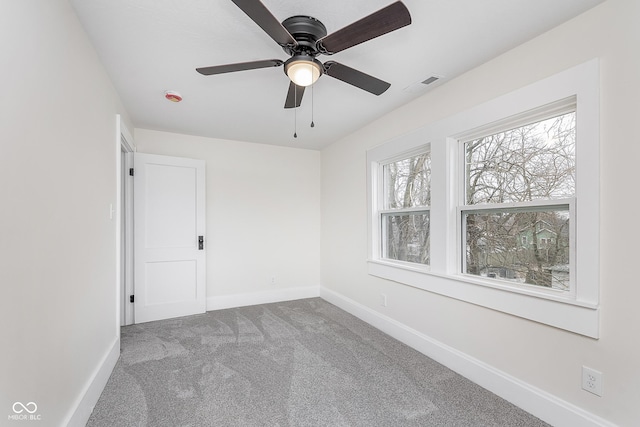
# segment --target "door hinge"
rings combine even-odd
[[[129,170],[129,174],[130,176],[134,176],[134,168],[130,168]]]
[[[134,303],[134,295],[130,295],[130,299],[129,297],[130,303]]]

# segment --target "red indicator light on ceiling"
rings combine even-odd
[[[175,103],[182,101],[182,97],[179,93],[172,91],[166,91],[165,94],[165,98],[170,101],[173,102],[177,102]]]

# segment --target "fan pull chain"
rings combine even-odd
[[[294,138],[297,138],[297,91],[297,85],[294,85],[294,134]]]
[[[312,98],[311,104],[311,108],[312,112],[311,116],[311,122],[310,127],[312,128],[315,126],[314,121],[314,85],[312,85],[311,88],[311,100]]]

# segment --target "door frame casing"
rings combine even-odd
[[[133,248],[133,202],[134,182],[127,172],[133,166],[133,157],[136,150],[134,139],[122,119],[121,115],[116,115],[117,128],[116,137],[116,206],[115,210],[116,226],[116,291],[117,307],[116,314],[118,329],[124,325],[134,324],[134,313],[133,304],[129,303],[128,296],[134,294],[133,271]]]

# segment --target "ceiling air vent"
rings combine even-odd
[[[435,74],[431,74],[430,76],[425,79],[421,81],[416,82],[405,88],[404,89],[405,92],[413,92],[415,93],[427,91],[427,87],[432,88],[430,87],[436,86],[442,83],[443,77],[439,75]]]
[[[428,78],[421,82],[422,84],[427,85],[431,84],[440,79],[441,78],[436,76],[432,76]]]

